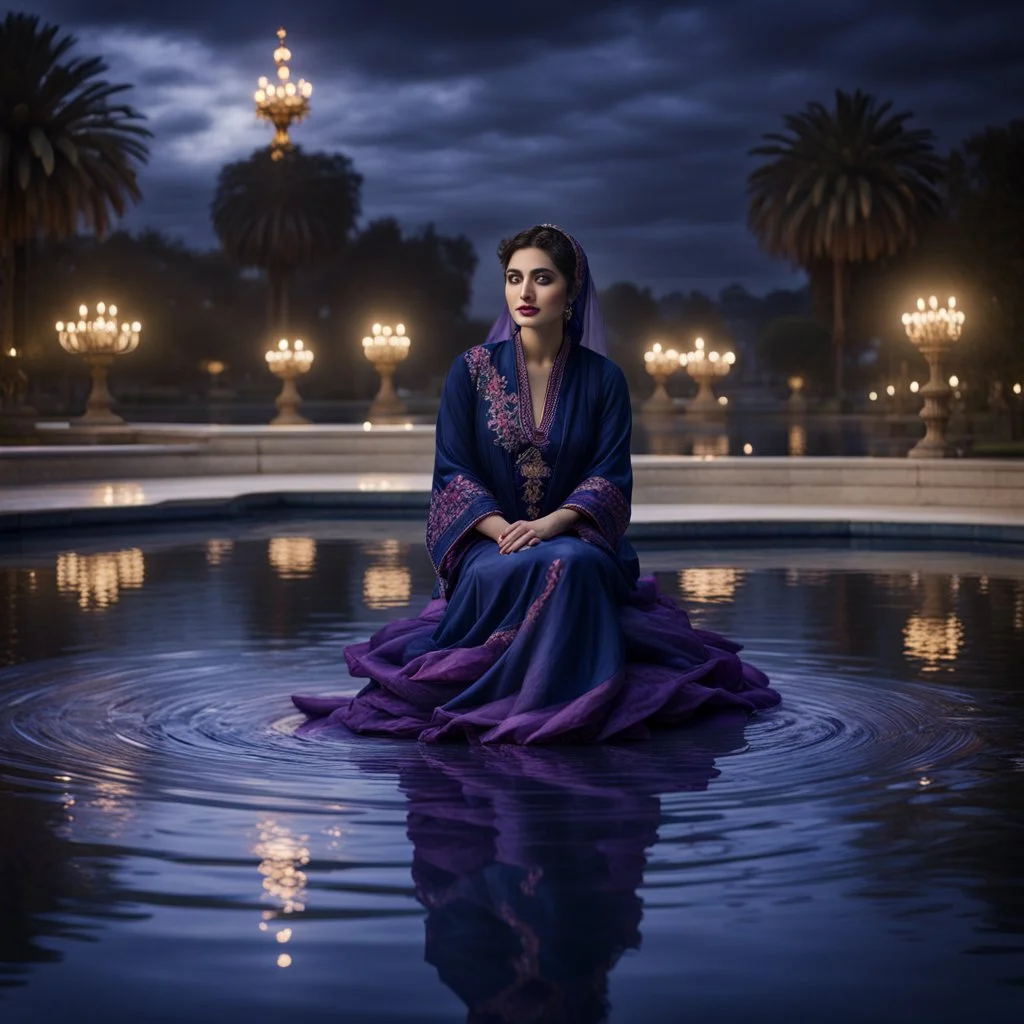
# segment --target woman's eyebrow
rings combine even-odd
[[[546,274],[553,275],[555,271],[547,267],[539,267],[541,268],[536,268],[530,271],[529,274],[535,276],[541,274]],[[523,271],[518,268],[513,267],[509,267],[505,273],[517,273],[522,275]]]

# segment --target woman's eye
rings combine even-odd
[[[544,275],[539,275],[536,279],[537,284],[545,285],[551,283],[551,279]]]

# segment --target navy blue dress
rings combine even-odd
[[[368,640],[345,648],[350,674],[371,680],[356,696],[292,698],[311,717],[361,733],[414,737],[425,741],[464,738],[486,743],[594,742],[647,736],[651,727],[677,725],[702,710],[737,707],[753,713],[780,701],[764,674],[736,656],[740,646],[711,632],[693,629],[685,612],[659,591],[653,577],[640,578],[637,554],[624,535],[629,524],[632,492],[630,399],[623,373],[611,360],[577,344],[564,341],[552,368],[540,424],[535,424],[523,346],[517,337],[472,348],[455,359],[446,379],[437,425],[435,466],[425,542],[437,577],[433,599],[418,616],[389,623]],[[580,517],[566,533],[507,556],[474,527],[496,513],[509,521],[537,519],[559,508],[576,509]]]

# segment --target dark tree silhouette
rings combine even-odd
[[[890,114],[892,103],[878,103],[875,97],[857,90],[852,96],[837,90],[834,110],[812,101],[802,113],[785,116],[786,132],[765,134],[766,144],[753,149],[751,153],[768,159],[749,176],[749,225],[763,247],[772,254],[783,256],[812,273],[826,262],[832,271],[834,389],[838,400],[843,398],[847,311],[848,267],[892,256],[914,244],[922,227],[940,208],[939,186],[945,165],[934,151],[931,131],[906,129],[910,113]]]
[[[110,84],[99,77],[109,69],[102,59],[71,56],[77,40],[30,14],[8,13],[0,25],[0,279],[3,285],[0,351],[20,350],[23,343],[15,334],[15,299],[20,248],[39,235],[67,239],[83,228],[102,237],[130,203],[141,199],[136,169],[148,156],[142,115],[117,98],[132,86]]]
[[[220,172],[211,209],[212,223],[226,253],[240,265],[260,268],[266,273],[268,284],[268,326],[273,330],[287,330],[289,319],[289,282],[298,267],[327,263],[343,250],[359,215],[362,178],[343,154],[307,153],[297,146],[274,160],[269,149],[256,150],[248,159],[224,166]]]

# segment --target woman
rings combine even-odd
[[[293,698],[303,712],[357,732],[433,741],[466,738],[486,743],[596,742],[646,737],[652,726],[676,725],[703,709],[727,707],[755,711],[780,702],[763,673],[737,658],[739,646],[715,634],[691,628],[687,615],[658,590],[653,577],[640,579],[637,555],[624,536],[631,515],[630,399],[622,370],[604,356],[604,331],[586,257],[575,239],[553,225],[542,225],[522,232],[498,247],[505,274],[506,313],[496,322],[486,342],[458,356],[447,375],[437,423],[435,464],[426,540],[437,578],[434,597],[419,617],[392,622],[344,654],[352,675],[372,680],[354,698]]]

